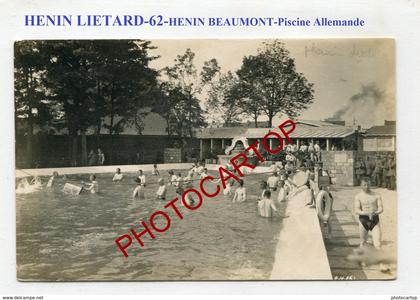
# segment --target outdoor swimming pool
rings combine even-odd
[[[112,173],[96,175],[101,189],[99,195],[83,194],[77,196],[65,195],[61,190],[65,182],[79,183],[88,180],[89,175],[72,175],[65,181],[59,180],[50,192],[45,189],[38,192],[16,195],[17,227],[17,277],[21,280],[71,281],[76,280],[213,280],[268,279],[274,262],[274,253],[282,223],[279,217],[268,219],[257,216],[256,199],[260,194],[259,181],[266,178],[268,174],[257,174],[245,177],[248,199],[246,203],[233,203],[222,195],[209,199],[204,198],[203,205],[194,212],[182,207],[183,221],[171,216],[172,222],[170,229],[152,240],[146,235],[143,240],[146,246],[142,249],[134,240],[132,246],[128,249],[129,257],[125,258],[114,243],[116,238],[134,228],[140,231],[139,221],[148,219],[153,212],[163,208],[164,204],[175,197],[175,187],[168,187],[167,201],[154,200],[154,195],[157,189],[156,183],[158,178],[146,172],[148,183],[145,190],[146,199],[131,200],[132,192],[135,186],[133,179],[136,174],[126,174],[123,183],[112,183]],[[161,172],[167,183],[169,177],[165,171]],[[193,186],[197,187],[199,182],[195,181]],[[277,197],[276,191],[272,196]]]

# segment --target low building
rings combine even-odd
[[[396,126],[395,121],[385,121],[384,125],[380,126],[374,126],[367,130],[363,135],[363,151],[373,151],[377,152],[384,151],[395,151],[396,147]]]
[[[357,131],[352,127],[320,121],[297,120],[296,128],[290,135],[294,143],[299,147],[301,143],[319,142],[322,150],[357,150]],[[196,130],[196,136],[200,142],[200,157],[205,158],[207,152],[218,154],[222,154],[227,147],[231,146],[233,141],[238,141],[250,145],[262,139],[269,131],[280,131],[274,127],[269,128],[227,127],[221,127],[219,128],[205,128]],[[269,139],[270,147],[273,148],[278,146],[278,140],[273,136]]]

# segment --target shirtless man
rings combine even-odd
[[[122,175],[121,170],[120,168],[117,168],[116,171],[112,180],[114,182],[118,182],[122,181],[123,177],[123,173]]]
[[[369,230],[372,234],[373,243],[375,248],[380,249],[381,247],[381,231],[379,219],[379,215],[383,212],[382,200],[380,195],[370,190],[370,183],[369,179],[361,179],[361,185],[362,191],[355,196],[354,205],[355,212],[359,217],[359,229],[361,242],[360,246],[362,247],[366,243]]]

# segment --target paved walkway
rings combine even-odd
[[[334,203],[334,212],[331,217],[332,233],[332,239],[326,239],[325,242],[332,274],[334,279],[359,279],[357,280],[367,279],[366,275],[361,267],[353,262],[347,261],[347,256],[353,253],[353,250],[359,246],[360,241],[359,239],[358,224],[354,219],[350,210],[345,205]]]
[[[353,203],[354,195],[360,191],[360,188],[352,187],[350,188],[340,188],[337,192],[333,192],[334,199],[333,212],[331,219],[332,231],[332,239],[325,239],[325,243],[332,274],[334,279],[341,280],[392,279],[396,276],[396,265],[391,266],[391,273],[382,273],[377,265],[367,266],[363,267],[357,263],[346,260],[348,255],[353,253],[353,250],[359,247],[360,242],[358,226],[358,223],[353,212]],[[385,189],[375,189],[375,191],[381,194],[383,200],[384,212],[380,217],[381,221],[383,248],[386,251],[396,253],[396,195],[395,191],[389,191]],[[370,236],[367,242],[371,243]]]

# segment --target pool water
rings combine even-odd
[[[48,281],[121,280],[234,280],[269,279],[274,259],[274,254],[281,225],[281,218],[275,217],[268,219],[257,216],[256,199],[260,196],[259,181],[267,178],[267,174],[253,175],[244,178],[248,196],[247,203],[231,203],[232,196],[226,199],[222,194],[212,199],[205,198],[201,207],[193,212],[177,204],[185,218],[180,220],[171,209],[167,210],[163,208],[167,201],[154,200],[158,178],[146,173],[148,184],[145,189],[146,199],[132,200],[132,192],[136,185],[133,180],[136,174],[126,174],[123,183],[112,183],[112,174],[101,174],[96,176],[100,187],[100,194],[83,194],[76,196],[64,194],[61,190],[65,182],[80,184],[81,180],[88,181],[89,175],[72,175],[65,180],[59,179],[53,189],[16,195],[17,223],[17,277],[21,280]],[[135,228],[138,233],[143,228],[138,224],[142,219],[147,222],[151,214],[157,210],[168,211],[172,221],[169,230],[162,234],[156,233],[154,240],[144,235],[145,248],[141,248],[133,237],[133,243],[128,250],[129,257],[125,258],[115,244],[115,239]],[[176,196],[174,187],[169,187],[167,197],[170,201]],[[193,186],[198,187],[199,182],[195,181]],[[166,174],[165,183],[170,178]],[[277,193],[273,192],[273,197],[277,198]],[[282,212],[286,207],[279,207]]]

